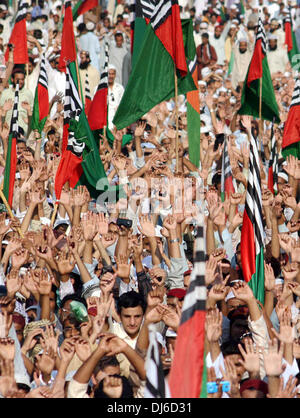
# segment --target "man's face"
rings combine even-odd
[[[16,331],[17,338],[20,344],[21,345],[22,345],[24,338],[23,333],[24,327],[20,324],[16,322],[14,322],[14,327]]]
[[[116,71],[112,69],[111,68],[108,72],[108,84],[113,84],[116,77]]]
[[[29,74],[31,74],[34,68],[33,64],[30,62],[28,64],[28,70]]]
[[[208,44],[208,38],[203,36],[202,37],[202,42],[204,45]]]
[[[241,53],[245,53],[247,50],[247,42],[240,42],[239,45],[239,50]]]
[[[269,46],[270,50],[276,50],[277,48],[277,40],[273,39],[269,40]]]
[[[85,52],[81,52],[80,55],[80,61],[81,63],[85,63],[89,61],[87,57]]]
[[[221,36],[222,31],[220,27],[216,27],[215,30],[215,37],[218,38]]]
[[[20,91],[24,86],[25,80],[24,74],[20,73],[15,73],[12,77],[13,86],[16,87],[16,84],[19,83],[19,87]]]
[[[143,318],[143,311],[141,306],[135,306],[137,307],[129,308],[122,308],[120,316],[123,327],[126,333],[132,338],[134,338],[138,335]]]
[[[199,87],[200,93],[204,93],[202,94],[206,93],[206,86],[205,85],[201,85],[200,83]]]
[[[121,35],[116,35],[115,38],[116,46],[119,48],[121,48],[123,44],[123,36]]]
[[[116,375],[120,375],[121,373],[120,366],[114,366],[108,365],[110,366],[106,366],[103,370],[100,370],[97,374],[95,378],[98,384],[104,377],[104,375],[111,376]]]
[[[275,23],[271,23],[270,26],[270,32],[274,32],[278,27],[279,26]]]
[[[23,152],[26,151],[26,147],[27,148],[25,143],[21,142],[16,145],[17,155],[19,155]]]

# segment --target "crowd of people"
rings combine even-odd
[[[63,129],[66,74],[59,69],[62,29],[63,4],[61,0],[31,0],[26,17],[29,63],[25,68],[13,62],[13,47],[6,63],[4,56],[14,22],[16,4],[0,0],[0,48],[2,66],[0,76],[0,175],[3,182],[16,84],[19,85],[18,125],[21,129],[17,141],[17,168],[11,213],[3,202],[0,215],[0,396],[6,398],[147,398],[147,351],[149,347],[149,325],[154,326],[167,386],[175,349],[181,314],[194,266],[194,246],[199,219],[204,220],[206,261],[205,280],[207,290],[204,344],[208,384],[217,384],[206,395],[211,398],[294,398],[300,396],[300,297],[299,194],[300,162],[296,157],[282,158],[282,135],[298,73],[290,64],[286,46],[283,19],[291,12],[295,35],[299,38],[300,19],[297,2],[276,0],[231,1],[209,0],[200,3],[187,0],[179,1],[181,18],[193,19],[197,61],[201,127],[199,167],[190,162],[186,99],[183,95],[159,104],[131,126],[132,140],[122,146],[123,131],[116,130],[113,120],[127,85],[132,67],[130,5],[125,0],[102,2],[74,20],[81,84],[88,82],[92,98],[96,92],[105,63],[105,43],[109,44],[108,89],[108,127],[114,136],[113,147],[103,135],[99,139],[99,152],[109,183],[114,186],[123,185],[126,196],[108,205],[99,205],[85,185],[72,189],[66,183],[57,203],[54,186],[61,155]],[[252,136],[258,140],[264,228],[264,304],[258,301],[243,275],[241,259],[241,235],[249,169],[249,144]],[[255,45],[255,33],[259,12],[267,35],[267,57],[281,119],[280,125],[265,121],[260,125],[257,119],[239,113],[243,85]],[[50,112],[41,136],[30,129],[35,95],[43,53],[46,61]],[[225,137],[233,178],[234,192],[221,198],[223,145],[215,141],[221,134]],[[272,132],[276,139],[278,159],[278,192],[274,195],[268,188],[268,179]],[[178,133],[174,107],[178,107]],[[176,134],[180,145],[176,151]]]

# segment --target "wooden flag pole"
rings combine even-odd
[[[176,66],[174,63],[174,71],[175,91],[175,109],[176,129],[176,137],[175,142],[176,162],[176,171],[178,174],[179,168],[179,159],[178,155],[179,145],[178,126],[178,88],[177,79]]]
[[[2,190],[3,184],[2,184],[0,188],[0,196],[4,204],[7,209],[9,215],[11,219],[15,219],[15,218],[8,202],[7,201],[5,196]],[[18,226],[17,231],[22,239],[23,237],[24,239],[24,235],[20,228]]]

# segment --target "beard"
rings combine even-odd
[[[244,50],[239,49],[239,51],[242,55],[243,54],[248,51],[246,50],[248,49],[242,49]]]
[[[87,69],[90,63],[91,62],[88,61],[80,63],[79,67],[81,67],[79,68],[83,70]]]
[[[277,45],[276,45],[272,47],[270,45],[269,47],[270,52],[271,51],[275,51],[277,49]]]

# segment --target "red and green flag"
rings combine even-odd
[[[76,56],[76,46],[74,33],[73,26],[73,19],[71,5],[71,0],[66,0],[64,8],[64,18],[62,32],[61,45],[61,49],[59,63],[59,69],[64,72],[66,72],[66,66],[71,63],[76,61],[77,57]]]
[[[262,208],[261,185],[259,155],[256,139],[251,134],[250,146],[249,169],[247,189],[246,194],[246,198],[241,235],[241,251],[242,269],[243,277],[253,291],[254,297],[264,305],[264,295],[265,291],[264,284],[264,234]]]
[[[103,70],[100,77],[100,81],[92,102],[90,107],[88,119],[89,124],[92,131],[102,129],[107,126],[108,106],[107,96],[108,94],[108,72],[109,50],[108,43],[105,43],[105,61]]]
[[[195,55],[195,59],[189,63],[189,70],[191,74],[197,90],[188,91],[186,95],[187,103],[186,102],[187,110],[187,126],[188,134],[189,154],[189,158],[192,163],[197,167],[199,167],[200,155],[200,125],[201,127],[200,118],[200,104],[198,88],[197,67],[197,61]]]
[[[297,58],[299,53],[297,42],[293,29],[292,24],[291,9],[289,6],[289,11],[287,15],[285,17],[283,23],[284,23],[285,39],[285,44],[287,45],[287,49],[290,63],[293,68],[298,62]],[[293,57],[296,56],[295,58]]]
[[[36,88],[35,97],[31,122],[31,130],[37,130],[41,134],[47,119],[49,112],[49,105],[48,84],[48,80],[45,63],[45,58],[44,53],[41,61],[40,72],[37,86]]]
[[[266,37],[263,24],[259,16],[258,23],[258,28],[254,50],[243,87],[241,99],[241,106],[238,113],[242,115],[249,115],[266,120],[273,121],[280,124],[279,112],[271,77],[266,54]]]
[[[14,187],[15,181],[17,161],[16,142],[19,134],[18,119],[18,113],[19,91],[19,83],[16,84],[12,117],[11,119],[10,132],[8,142],[8,146],[6,158],[4,174],[3,191],[5,197],[10,207],[12,208]]]
[[[202,219],[197,228],[194,251],[194,267],[191,276],[190,284],[184,299],[182,310],[180,325],[178,329],[175,348],[174,356],[169,376],[169,387],[172,398],[206,398],[207,394],[206,385],[207,381],[205,361],[205,330],[206,308],[206,295],[207,291],[205,283],[205,255],[204,220],[202,215]]]
[[[27,40],[26,23],[26,19],[28,4],[25,0],[19,0],[17,13],[16,16],[14,26],[11,33],[8,44],[13,44],[14,48],[13,52],[14,64],[24,64],[29,62],[28,53]],[[9,51],[9,47],[7,46],[5,54],[5,58],[6,62],[8,61]]]
[[[300,159],[300,80],[297,78],[295,85],[293,94],[289,110],[287,119],[284,125],[284,129],[282,141],[282,154],[286,159],[288,155],[292,155]]]
[[[74,7],[72,13],[73,19],[74,21],[81,15],[98,6],[98,0],[79,0]]]
[[[136,63],[131,73],[121,101],[113,120],[114,125],[119,129],[124,128],[135,122],[158,104],[175,96],[174,60],[168,52],[154,31],[152,25],[148,24],[146,30],[144,41],[139,53]],[[185,94],[190,91],[197,90],[195,83],[189,71],[183,77],[178,70],[177,74],[178,86],[178,94]],[[191,40],[189,38],[191,19],[186,19],[182,21],[182,32],[187,34],[183,38],[185,42],[185,55],[188,60],[193,60],[195,55]]]

